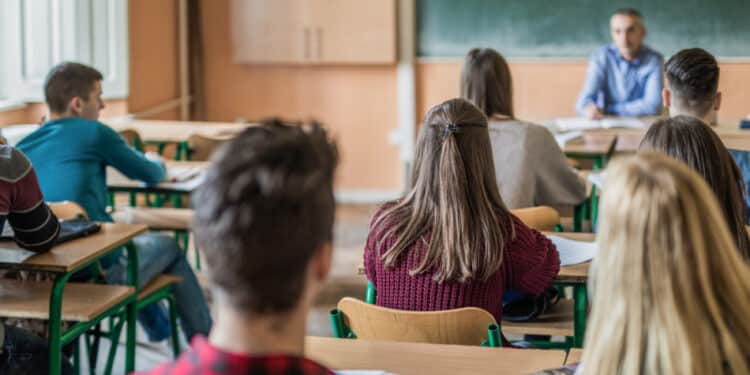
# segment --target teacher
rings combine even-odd
[[[661,94],[663,82],[662,74],[663,56],[643,44],[646,33],[642,15],[635,8],[618,9],[611,17],[610,26],[613,43],[598,49],[591,55],[585,84],[576,104],[578,114],[595,120],[606,115],[629,116],[651,116],[660,114],[662,109]]]

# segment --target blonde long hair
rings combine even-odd
[[[593,265],[589,282],[593,303],[582,361],[585,374],[693,374],[748,373],[747,355],[750,347],[750,270],[738,252],[713,192],[699,175],[683,164],[660,153],[645,152],[635,157],[613,163],[607,174],[607,186],[602,203],[601,229],[598,235],[599,251]]]
[[[380,223],[387,221],[395,224],[376,234],[378,238],[396,238],[395,243],[381,257],[386,267],[393,267],[405,253],[409,251],[415,242],[423,240],[429,232],[430,238],[426,253],[420,264],[409,272],[413,275],[434,271],[435,282],[476,280],[485,281],[499,269],[502,262],[505,243],[515,235],[510,213],[503,203],[497,186],[486,117],[476,106],[463,99],[452,99],[433,107],[426,116],[418,138],[413,173],[413,188],[404,198],[389,208],[376,220],[375,227],[381,227]]]

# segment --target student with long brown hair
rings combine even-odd
[[[377,290],[377,304],[385,307],[409,310],[430,311],[472,306],[484,308],[501,320],[501,301],[504,289],[512,289],[537,296],[549,286],[559,270],[559,256],[553,244],[540,233],[529,228],[511,214],[504,204],[497,187],[486,118],[478,108],[464,99],[452,99],[432,108],[426,117],[418,138],[413,175],[413,187],[402,199],[384,205],[373,217],[365,251],[364,260],[367,277]]]
[[[685,165],[660,153],[644,152],[632,158],[614,161],[607,171],[607,188],[603,194],[598,238],[599,250],[593,262],[589,282],[593,300],[582,360],[582,369],[584,374],[746,374],[750,372],[747,355],[750,351],[750,303],[750,270],[739,254],[714,193],[704,179]]]
[[[585,199],[585,183],[567,163],[565,156],[548,129],[542,126],[518,120],[514,117],[512,90],[512,79],[507,62],[498,52],[492,49],[475,49],[468,52],[462,69],[460,87],[461,97],[474,103],[489,119],[489,131],[498,185],[506,205],[511,209],[542,205],[576,205]]]
[[[745,225],[746,212],[744,193],[745,189],[741,173],[730,154],[717,134],[699,119],[691,116],[678,116],[661,120],[652,125],[641,142],[640,150],[647,151],[659,151],[685,163],[703,177],[716,196],[731,234],[740,253],[746,260],[750,260],[750,241]]]

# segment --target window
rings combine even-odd
[[[39,102],[44,100],[43,83],[45,75],[52,66],[63,61],[75,61],[93,66],[104,74],[103,89],[105,98],[123,98],[128,96],[128,31],[127,0],[0,0],[0,91],[0,103]]]

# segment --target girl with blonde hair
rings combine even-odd
[[[660,153],[644,152],[635,157],[614,162],[607,173],[607,188],[604,193],[601,210],[601,226],[598,235],[599,252],[593,262],[589,283],[593,301],[582,361],[583,372],[587,374],[747,374],[750,343],[750,270],[738,251],[715,196],[702,177],[685,165]]]

